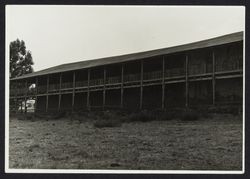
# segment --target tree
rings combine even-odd
[[[14,41],[10,43],[10,78],[12,78],[24,75],[25,74],[31,73],[34,71],[32,65],[34,64],[33,61],[32,56],[30,51],[26,50],[25,42],[22,40],[17,39],[17,40]]]

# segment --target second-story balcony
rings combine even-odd
[[[83,87],[87,87],[88,85],[88,81],[76,81],[75,83],[75,87],[78,88]]]
[[[183,68],[173,68],[171,69],[166,69],[165,72],[165,77],[173,77],[184,76],[185,74],[185,69]]]
[[[60,87],[59,84],[50,84],[48,89],[50,90],[48,91],[55,91],[59,90]]]
[[[45,85],[41,85],[39,86],[38,87],[38,94],[43,94],[47,92],[47,86]]]
[[[139,72],[138,74],[134,74],[124,75],[124,82],[128,82],[139,81],[141,80],[141,75]]]
[[[143,74],[143,80],[150,80],[161,79],[162,77],[162,73],[163,75],[162,71],[155,71],[151,72],[148,72]]]
[[[106,80],[106,84],[114,84],[121,83],[121,77],[119,76],[115,76],[111,77],[108,77]]]
[[[73,88],[73,82],[63,82],[65,83],[61,83],[61,89],[69,89]]]
[[[48,92],[57,92],[61,90],[66,90],[73,89],[73,81],[71,82],[65,82],[61,83],[61,88],[60,90],[60,85],[59,83],[53,84],[49,84],[48,88],[47,89],[47,85],[39,85],[38,84],[37,89],[33,89],[17,88],[10,89],[10,96],[20,96],[31,95],[40,94],[45,94]],[[175,68],[171,69],[165,69],[165,72],[164,77],[167,78],[177,77],[181,77],[185,76],[185,69],[183,68]],[[162,79],[163,73],[162,75],[162,71],[153,71],[151,72],[144,72],[143,75],[143,81],[158,80]],[[188,75],[192,76],[193,75],[198,74],[198,75],[202,74],[206,74],[212,72],[212,66],[207,65],[206,68],[194,68],[189,67],[189,71]],[[139,82],[141,79],[141,73],[137,73],[135,74],[130,74],[124,75],[123,80],[124,83],[128,83]],[[241,64],[237,63],[229,64],[225,64],[221,70],[223,70],[223,72],[227,72],[231,70],[237,72],[242,68]],[[105,84],[108,85],[116,84],[117,85],[121,84],[121,76],[113,76],[111,77],[107,77],[106,80]],[[91,79],[89,82],[89,86],[93,87],[98,86],[100,86],[104,85],[104,79]],[[76,81],[75,83],[75,87],[77,88],[81,88],[88,87],[88,81],[84,80],[86,81]],[[219,70],[219,67],[217,67],[217,70]]]

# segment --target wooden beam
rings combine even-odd
[[[189,88],[188,84],[189,86],[188,81],[188,56],[186,53],[185,62],[185,106],[188,107],[188,106],[189,100],[188,102],[189,98]]]
[[[49,75],[47,75],[47,89],[46,102],[46,112],[48,112],[48,102],[49,98],[48,94],[49,88]]]
[[[18,83],[16,81],[14,84],[15,90],[16,88],[15,93],[15,98],[17,106],[15,104],[15,107],[16,111],[15,111],[17,114],[19,105],[17,99],[17,95]]]
[[[62,77],[62,73],[60,73],[59,80],[59,88],[58,101],[58,111],[60,111],[61,107],[61,91]]]
[[[23,104],[22,106],[23,102],[22,104],[22,98],[21,100],[21,113],[23,113]]]
[[[106,67],[104,67],[104,76],[103,81],[104,79],[103,85],[104,83],[103,90],[103,106],[102,104],[103,110],[104,110],[106,102]]]
[[[28,89],[26,88],[28,88],[27,84],[27,80],[25,80],[25,109],[24,107],[25,111],[25,115],[27,112],[27,95]]]
[[[213,49],[212,54],[212,104],[215,105],[215,89],[216,91],[215,85],[216,81],[215,76],[215,64],[216,66],[215,61],[215,54]]]
[[[141,60],[141,66],[140,64],[141,68],[141,72],[140,87],[140,111],[142,109],[143,105],[143,60]]]
[[[38,77],[36,77],[36,96],[38,93]]]
[[[72,100],[72,111],[74,111],[75,95],[75,70],[73,73],[73,87]]]
[[[35,82],[36,88],[35,101],[35,112],[37,112],[38,96],[37,97],[38,93],[38,77],[36,77],[36,84]]]
[[[89,111],[90,109],[90,69],[88,69],[88,85],[87,98],[87,107]]]
[[[124,66],[122,63],[121,72],[121,96],[120,103],[120,107],[123,108],[123,103],[124,89]]]
[[[165,107],[165,58],[163,55],[162,64],[162,109],[166,108]]]

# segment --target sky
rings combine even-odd
[[[189,43],[231,33],[245,30],[245,8],[242,6],[174,6],[87,6],[25,5],[8,5],[6,8],[6,46],[8,47],[10,42],[18,38],[25,41],[27,50],[31,51],[34,63],[34,70],[37,71],[61,64],[112,56],[163,48]]]

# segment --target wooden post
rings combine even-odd
[[[90,109],[90,69],[88,69],[88,85],[87,98],[87,107],[89,111]]]
[[[104,83],[103,92],[103,111],[105,109],[106,99],[106,67],[104,67],[104,76],[103,81],[104,79],[103,85]]]
[[[143,60],[141,60],[141,73],[140,88],[140,111],[142,109],[143,105]]]
[[[17,113],[17,97],[15,95],[14,100],[14,111],[15,109],[14,113]]]
[[[23,106],[22,103],[23,105],[22,101],[22,97],[21,99],[21,113],[23,113]]]
[[[36,77],[36,84],[35,82],[36,86],[36,90],[35,103],[35,112],[37,112],[38,96],[38,77]]]
[[[19,83],[15,82],[14,84],[15,90],[16,88],[15,93],[15,102],[16,100],[15,105],[15,110],[17,111],[15,111],[17,114],[19,106],[18,102],[17,93],[18,86],[16,85]]]
[[[46,112],[48,112],[48,102],[49,98],[48,94],[49,88],[49,75],[47,75],[47,89],[46,102]]]
[[[24,105],[25,109],[24,107],[25,111],[25,115],[27,112],[27,90],[28,92],[27,85],[27,79],[25,82],[25,99],[24,97],[25,101],[25,107]]]
[[[58,111],[60,111],[61,107],[61,91],[62,77],[62,73],[60,73],[59,80],[59,92],[58,105]]]
[[[73,73],[73,87],[72,100],[72,113],[74,110],[75,96],[75,70]]]
[[[162,109],[166,108],[165,107],[165,58],[163,55],[162,64]]]
[[[123,108],[123,102],[124,88],[124,66],[122,63],[121,72],[121,96],[120,103],[120,107]]]
[[[215,61],[215,54],[213,49],[212,54],[212,96],[213,94],[212,99],[213,99],[212,103],[214,106],[216,101],[215,100],[215,92],[216,88],[215,87],[216,83],[215,74],[215,64],[216,66]]]
[[[185,93],[186,91],[185,96],[185,106],[188,107],[188,106],[189,100],[188,102],[189,98],[189,91],[188,87],[189,89],[188,82],[188,56],[186,53],[185,64],[185,90],[186,88]]]

